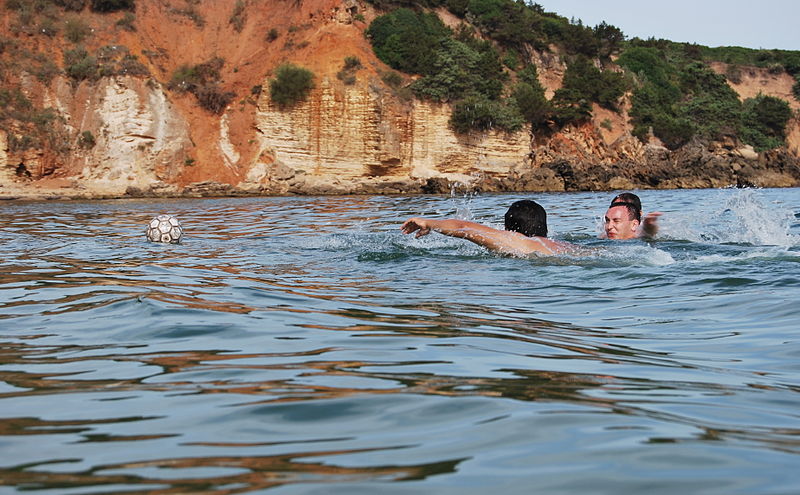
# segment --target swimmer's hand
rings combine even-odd
[[[659,228],[657,223],[657,219],[663,214],[660,212],[652,212],[647,214],[644,218],[642,222],[642,237],[654,237],[657,233]]]
[[[402,234],[410,234],[416,231],[416,238],[424,236],[431,232],[431,227],[428,220],[423,218],[415,217],[407,220],[402,224],[401,228]]]

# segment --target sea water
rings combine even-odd
[[[104,493],[385,493],[800,494],[800,193],[797,189],[727,190],[640,191],[645,211],[662,211],[660,234],[651,242],[598,240],[602,216],[614,193],[572,193],[371,197],[306,197],[70,202],[5,202],[0,205],[0,493]],[[552,237],[592,248],[586,256],[501,257],[467,241],[434,233],[418,239],[400,234],[400,223],[411,216],[464,218],[501,228],[504,210],[517,199],[534,199],[546,207]],[[180,245],[148,243],[143,233],[148,220],[161,212],[178,216],[186,233]]]

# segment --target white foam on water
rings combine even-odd
[[[676,262],[672,255],[666,251],[646,245],[631,245],[615,243],[609,244],[607,248],[598,250],[596,256],[604,260],[609,260],[618,262],[623,265],[667,266]]]
[[[777,246],[775,247],[764,247],[744,252],[734,255],[714,254],[706,255],[702,255],[686,260],[691,263],[706,264],[724,263],[763,258],[777,258],[787,256],[787,250],[783,247]]]
[[[698,205],[701,210],[682,214],[665,214],[660,221],[661,229],[659,236],[674,239],[682,239],[698,242],[721,244],[747,244],[765,246],[778,246],[786,248],[800,245],[800,237],[789,233],[790,226],[795,219],[792,211],[777,202],[767,203],[759,189],[725,189],[709,196],[704,204]]]

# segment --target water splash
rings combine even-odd
[[[793,212],[777,202],[770,204],[765,201],[762,193],[756,189],[726,189],[712,195],[700,206],[702,210],[690,212],[691,217],[669,214],[664,216],[662,223],[662,236],[673,239],[680,239],[698,242],[722,244],[742,244],[776,246],[787,248],[800,245],[800,237],[790,234],[790,228],[794,218]]]

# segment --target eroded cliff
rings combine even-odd
[[[0,197],[117,197],[127,195],[308,194],[445,192],[455,184],[479,190],[555,190],[660,187],[714,187],[732,185],[795,186],[799,184],[800,127],[796,118],[789,124],[786,150],[759,154],[736,143],[694,144],[679,152],[668,152],[655,138],[644,144],[632,136],[625,103],[618,114],[594,105],[592,121],[553,132],[532,133],[529,127],[514,133],[492,131],[457,134],[449,129],[450,106],[402,97],[380,77],[389,69],[376,58],[362,32],[376,14],[369,4],[350,0],[316,0],[300,3],[251,0],[245,13],[234,22],[235,0],[199,3],[182,0],[138,0],[134,30],[119,29],[120,15],[81,13],[95,31],[84,42],[89,52],[114,47],[136,56],[148,74],[117,74],[79,81],[60,75],[43,82],[25,63],[16,64],[10,79],[37,108],[49,108],[57,114],[47,139],[30,148],[17,145],[30,127],[8,120],[0,134]],[[199,64],[214,59],[223,61],[218,86],[235,96],[219,113],[203,109],[192,94],[167,87],[177,68]],[[279,108],[269,98],[268,85],[276,66],[285,61],[301,64],[315,73],[315,87],[307,100],[288,108]],[[755,92],[787,98],[795,110],[800,107],[790,94],[792,77],[753,68],[731,86],[744,98]],[[565,69],[556,52],[534,54],[548,97],[558,88]],[[17,32],[15,52],[5,50],[7,58],[29,44],[57,54],[73,47],[66,39]],[[346,57],[357,57],[362,63],[351,82],[336,78]],[[1,17],[7,32],[13,33],[14,16],[8,10]],[[723,74],[727,67],[717,64],[714,69]]]

